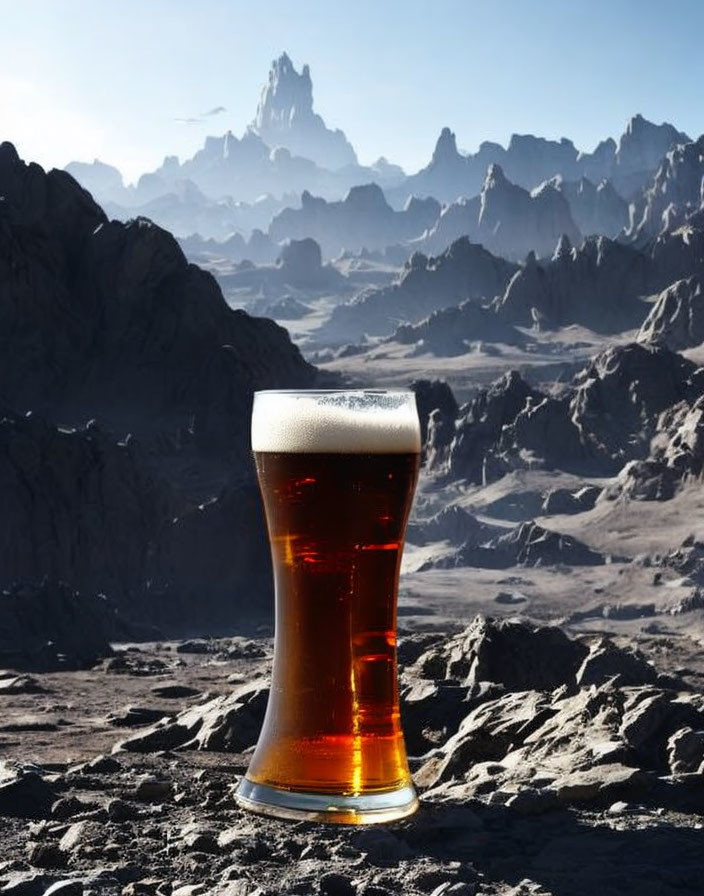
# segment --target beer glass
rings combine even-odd
[[[420,433],[414,393],[397,391],[263,391],[255,394],[252,424],[252,445],[264,504],[274,569],[276,598],[274,658],[269,702],[256,750],[237,792],[238,803],[252,810],[280,817],[350,823],[386,821],[410,815],[418,804],[409,772],[400,721],[396,655],[396,609],[399,572],[405,531],[419,469]]]

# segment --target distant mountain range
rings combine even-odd
[[[522,259],[531,250],[541,257],[550,255],[562,233],[576,244],[585,236],[597,234],[640,242],[654,238],[664,227],[698,209],[703,199],[704,145],[669,124],[655,124],[636,114],[617,141],[607,137],[590,153],[577,150],[572,141],[513,134],[507,147],[487,141],[473,155],[459,153],[453,131],[443,128],[427,167],[409,176],[382,157],[373,166],[361,166],[343,131],[329,129],[313,108],[312,82],[308,65],[299,74],[286,52],[273,62],[253,120],[240,139],[231,133],[209,137],[190,160],[168,155],[156,170],[141,176],[136,185],[126,186],[118,169],[101,162],[71,162],[66,169],[118,220],[145,215],[196,247],[200,238],[227,241],[222,254],[234,261],[273,262],[288,239],[316,238],[326,259],[345,251],[374,250],[399,245],[436,253],[464,234],[507,258]]]

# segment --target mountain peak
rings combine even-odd
[[[285,52],[272,62],[267,82],[262,91],[254,120],[250,126],[250,131],[256,133],[271,149],[281,145],[292,153],[312,160],[322,167],[337,169],[357,162],[355,153],[342,131],[328,129],[322,118],[313,111],[313,91],[309,66],[304,64],[299,75],[289,55]]]
[[[449,161],[453,161],[460,157],[460,155],[457,149],[455,133],[448,127],[443,127],[436,143],[432,158],[432,163],[443,163]]]

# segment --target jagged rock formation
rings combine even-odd
[[[479,620],[465,633],[437,651],[429,665],[433,675],[437,666],[470,671],[469,681],[483,681],[484,691],[470,687],[467,699],[473,704],[455,732],[430,754],[417,776],[430,800],[482,798],[503,789],[505,805],[521,813],[538,814],[560,806],[587,801],[609,805],[616,799],[638,799],[659,786],[666,789],[674,784],[675,764],[685,751],[672,750],[672,744],[702,723],[704,707],[699,697],[680,684],[659,684],[656,671],[641,654],[621,649],[605,638],[593,644],[586,657],[584,645],[572,642],[557,630],[533,628],[510,621],[503,624]],[[693,750],[693,762],[699,767],[702,757],[701,745]],[[510,656],[516,659],[507,673],[505,663]],[[528,684],[532,672],[539,683]],[[448,690],[445,698],[448,704],[454,695]],[[526,666],[528,671],[522,674],[517,667]],[[684,798],[684,783],[678,798]]]
[[[564,234],[573,242],[579,242],[580,234],[573,221],[567,201],[551,182],[546,182],[531,193],[509,181],[499,165],[494,164],[489,167],[479,196],[469,200],[460,200],[444,208],[436,223],[420,243],[425,252],[438,252],[461,236],[466,235],[473,241],[482,243],[489,251],[514,260],[523,258],[530,250],[541,256],[552,252],[557,241]]]
[[[667,152],[679,144],[689,142],[689,137],[668,124],[656,125],[636,114],[629,122],[617,145],[611,137],[601,142],[592,153],[578,152],[571,141],[565,138],[555,141],[529,135],[512,135],[507,148],[492,142],[482,142],[476,154],[463,155],[457,151],[455,136],[448,128],[443,128],[428,166],[409,178],[389,195],[402,200],[411,193],[423,196],[431,195],[444,202],[451,203],[461,196],[473,196],[478,193],[487,167],[498,164],[511,182],[529,190],[558,175],[566,181],[577,181],[583,176],[596,183],[609,178],[621,196],[627,199],[650,180]]]
[[[414,253],[397,284],[388,287],[363,293],[353,301],[336,307],[328,323],[320,331],[328,341],[347,342],[361,338],[365,334],[388,335],[394,332],[400,322],[418,322],[436,310],[470,299],[487,301],[503,291],[518,266],[493,255],[482,247],[462,237],[440,255],[429,258],[421,253]]]
[[[704,291],[701,278],[696,276],[683,280],[677,281],[661,293],[641,328],[637,337],[639,342],[662,342],[671,350],[676,351],[700,345],[704,340]]]
[[[485,540],[479,545],[476,537],[472,537],[451,554],[424,563],[421,569],[462,567],[467,566],[499,570],[519,566],[587,566],[604,565],[605,559],[603,555],[591,549],[574,537],[545,529],[531,520],[520,524],[508,533]]]
[[[602,237],[589,237],[579,248],[573,247],[567,238],[561,238],[551,259],[545,263],[538,263],[532,254],[512,279],[503,295],[495,304],[496,309],[511,323],[522,326],[536,325],[540,328],[551,329],[573,323],[579,323],[601,333],[617,332],[640,325],[647,310],[637,298],[647,295],[652,281],[649,259],[635,249]]]
[[[619,195],[610,180],[603,180],[597,185],[585,176],[576,181],[568,181],[558,175],[549,182],[567,199],[572,217],[578,229],[585,235],[598,234],[614,238],[629,225],[629,206],[627,201]]]
[[[397,329],[392,339],[403,344],[416,344],[416,354],[428,353],[442,357],[462,355],[484,342],[523,346],[526,340],[525,336],[490,309],[470,300],[458,305],[433,312],[429,317],[417,324],[405,324]]]
[[[36,410],[54,420],[82,422],[95,415],[121,431],[144,432],[190,424],[194,414],[199,428],[213,402],[220,402],[220,427],[232,446],[242,425],[238,417],[252,389],[278,379],[311,382],[313,374],[283,331],[275,325],[228,309],[213,278],[187,262],[173,237],[141,218],[127,225],[107,221],[101,211],[67,174],[21,163],[10,143],[0,147],[0,193],[5,199],[0,208],[4,225],[0,259],[4,272],[5,291],[0,312],[3,333],[0,378],[4,400],[17,411]],[[21,272],[33,270],[31,279]]]
[[[299,75],[287,54],[283,53],[280,57],[272,62],[267,85],[263,89],[255,117],[250,127],[272,148],[283,146],[295,155],[311,159],[321,167],[333,170],[357,164],[356,154],[341,130],[329,131],[321,117],[313,111],[312,84],[308,65],[304,65]]]
[[[693,402],[683,401],[661,414],[657,420],[656,435],[652,440],[650,454],[646,459],[630,461],[621,471],[614,484],[608,487],[605,492],[606,497],[612,499],[622,496],[643,500],[666,500],[674,496],[679,487],[690,478],[700,477],[704,468],[704,397],[700,396]]]
[[[629,234],[635,241],[642,242],[656,236],[661,232],[684,222],[688,216],[704,206],[704,134],[697,141],[680,144],[669,151],[662,160],[651,184],[634,204],[633,213]]]
[[[495,528],[481,522],[473,515],[458,505],[448,505],[427,519],[416,519],[409,523],[406,535],[407,540],[414,544],[425,544],[440,541],[447,541],[451,544],[460,546],[468,544],[477,545],[490,539],[496,532]]]
[[[615,157],[615,165],[611,177],[618,191],[627,198],[638,189],[647,184],[657,169],[667,152],[680,144],[692,142],[686,133],[680,132],[669,123],[655,124],[647,120],[641,114],[636,114],[629,122],[624,133],[621,135]]]
[[[441,380],[422,380],[413,381],[410,387],[415,396],[420,425],[421,437],[421,445],[425,444],[427,436],[429,419],[432,412],[437,411],[448,420],[454,420],[458,412],[458,406],[454,395],[448,384]]]
[[[331,264],[323,265],[320,247],[316,241],[310,238],[291,240],[282,246],[275,264],[254,265],[243,261],[234,272],[218,274],[217,280],[226,295],[240,295],[244,289],[260,297],[248,305],[248,312],[283,319],[289,311],[288,319],[296,319],[311,310],[288,294],[289,290],[300,290],[306,296],[323,291],[334,291],[340,293],[349,293],[353,287]],[[277,306],[283,314],[275,313]]]
[[[334,257],[345,251],[357,252],[364,248],[374,250],[418,237],[435,222],[440,212],[440,204],[434,199],[419,200],[411,197],[402,211],[394,211],[387,202],[380,187],[372,183],[352,188],[343,201],[329,203],[305,191],[301,195],[301,209],[287,208],[274,217],[269,228],[269,235],[275,242],[311,237],[318,241],[326,258]]]
[[[222,242],[212,239],[204,239],[197,233],[178,240],[179,244],[188,260],[194,264],[205,265],[225,259],[238,265],[240,269],[257,265],[269,265],[275,263],[282,248],[275,243],[260,228],[255,228],[246,240],[239,232],[235,232]]]
[[[546,495],[541,509],[545,515],[562,514],[575,514],[584,512],[592,509],[601,492],[600,488],[596,486],[585,486],[575,491],[565,488],[559,488],[551,489]]]
[[[174,238],[146,220],[108,223],[102,211],[68,174],[22,163],[10,143],[0,147],[0,331],[0,387],[7,410],[1,429],[5,461],[0,474],[7,499],[0,510],[0,587],[18,578],[37,582],[47,573],[90,595],[100,589],[135,618],[149,618],[153,607],[144,599],[147,580],[171,590],[160,611],[167,622],[184,624],[184,598],[190,588],[184,567],[195,569],[220,536],[229,540],[239,531],[241,554],[221,550],[229,571],[220,570],[209,595],[206,575],[197,599],[205,611],[199,623],[206,627],[208,610],[235,618],[251,571],[252,595],[261,594],[269,559],[263,555],[264,531],[242,490],[252,487],[232,481],[229,516],[225,498],[209,503],[231,476],[242,476],[250,469],[247,418],[253,388],[312,385],[315,374],[279,326],[229,309],[212,277],[187,263]],[[178,529],[181,555],[178,563],[167,559]],[[223,598],[223,582],[240,583]],[[102,425],[81,427],[93,417]],[[240,515],[250,507],[247,526]]]
[[[629,461],[643,461],[650,455],[652,439],[672,427],[678,434],[667,457],[681,457],[671,479],[676,481],[686,458],[699,457],[698,436],[691,442],[698,418],[699,398],[704,388],[704,372],[691,362],[661,346],[645,346],[635,343],[604,351],[574,378],[570,391],[556,399],[528,386],[514,370],[481,392],[460,411],[448,449],[428,455],[434,459],[430,467],[475,484],[489,483],[515,468],[538,467],[614,475]],[[696,466],[693,460],[686,469]]]

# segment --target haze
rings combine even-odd
[[[157,166],[166,154],[190,157],[208,133],[221,134],[230,129],[239,136],[249,122],[269,63],[286,48],[298,66],[307,61],[315,77],[315,107],[330,127],[341,127],[366,165],[382,154],[411,172],[425,164],[442,125],[454,128],[461,148],[474,151],[481,140],[506,141],[512,132],[558,137],[568,135],[580,149],[591,150],[606,134],[617,136],[634,111],[654,121],[670,120],[689,133],[700,133],[704,68],[699,42],[704,24],[704,7],[695,0],[670,3],[666,22],[660,4],[627,0],[583,6],[544,2],[537,6],[500,0],[492,4],[456,0],[375,4],[367,0],[343,5],[314,2],[293,5],[277,0],[262,5],[211,0],[196,5],[178,0],[143,3],[127,0],[118,5],[35,0],[21,4],[3,2],[0,41],[0,121],[22,155],[49,167],[97,157],[120,168],[128,181]],[[222,105],[226,111],[204,115]]]

